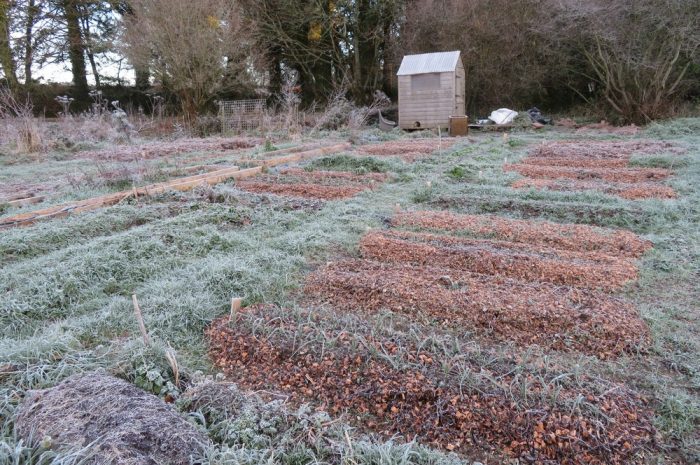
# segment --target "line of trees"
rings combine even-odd
[[[359,105],[370,101],[376,89],[395,96],[395,74],[403,54],[461,49],[467,73],[467,103],[470,114],[478,114],[497,106],[519,107],[536,105],[556,111],[583,104],[615,116],[620,121],[642,123],[672,114],[678,105],[700,95],[700,2],[693,0],[425,0],[0,0],[0,76],[13,91],[37,87],[34,71],[48,64],[67,63],[72,73],[71,96],[79,102],[89,102],[88,75],[98,89],[116,83],[108,78],[117,70],[134,69],[133,88],[144,92],[154,87],[174,98],[184,113],[194,115],[207,111],[215,99],[261,95],[277,96],[286,83],[294,78],[304,104],[320,103],[340,87]]]

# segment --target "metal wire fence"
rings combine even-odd
[[[219,101],[219,116],[221,120],[222,132],[226,133],[230,132],[255,129],[261,126],[265,114],[266,104],[265,99],[248,99],[250,100]]]

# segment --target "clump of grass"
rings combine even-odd
[[[446,174],[453,179],[457,180],[461,180],[462,179],[466,176],[466,172],[464,168],[461,166],[454,166],[454,167],[447,171]]]
[[[371,157],[355,157],[347,155],[334,156],[324,157],[316,159],[307,166],[313,169],[333,170],[344,171],[350,171],[357,174],[376,173],[383,173],[389,171],[391,168],[388,162]]]
[[[676,394],[663,399],[656,411],[656,423],[657,427],[671,437],[677,440],[686,440],[690,438],[700,423],[700,404],[695,400],[686,395]],[[695,445],[700,447],[700,444]]]
[[[417,204],[426,203],[430,201],[434,198],[436,190],[431,182],[429,182],[413,191],[411,195],[411,200]]]
[[[643,156],[641,157],[633,157],[630,161],[629,165],[632,167],[649,168],[680,169],[687,167],[689,163],[685,157],[673,156]]]
[[[272,142],[269,138],[267,139],[265,139],[264,150],[266,152],[268,152],[278,150],[278,149]]]
[[[654,122],[649,125],[645,132],[645,136],[649,137],[668,138],[683,136],[692,136],[700,133],[700,118],[679,118],[660,122]]]

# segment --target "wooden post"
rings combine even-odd
[[[234,321],[238,311],[240,311],[241,307],[242,299],[238,297],[233,297],[231,300],[230,321]]]
[[[142,313],[136,295],[132,293],[132,299],[134,310],[139,326],[143,339],[145,345],[150,347],[150,339],[148,335]]]

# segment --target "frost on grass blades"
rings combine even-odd
[[[282,135],[271,131],[232,138],[176,139],[115,145],[99,142],[65,151],[49,147],[25,157],[13,152],[0,156],[2,195],[35,193],[44,198],[38,202],[4,206],[0,218],[185,176],[204,175],[224,166],[261,166],[271,160],[330,143],[354,142],[335,152],[264,169],[257,178],[128,198],[110,207],[1,231],[0,246],[0,463],[88,464],[105,443],[76,447],[27,433],[28,424],[44,425],[21,406],[40,392],[100,371],[126,385],[193,426],[204,442],[187,460],[206,465],[280,463],[420,465],[490,463],[634,464],[696,462],[700,456],[696,432],[700,405],[695,387],[700,383],[697,303],[700,154],[696,119],[652,125],[631,135],[553,128],[509,134],[474,134],[462,139],[359,129]],[[136,294],[148,339],[142,337],[131,297]],[[94,387],[84,394],[92,403],[102,400],[104,388]],[[240,308],[230,309],[233,297],[242,299]]]

